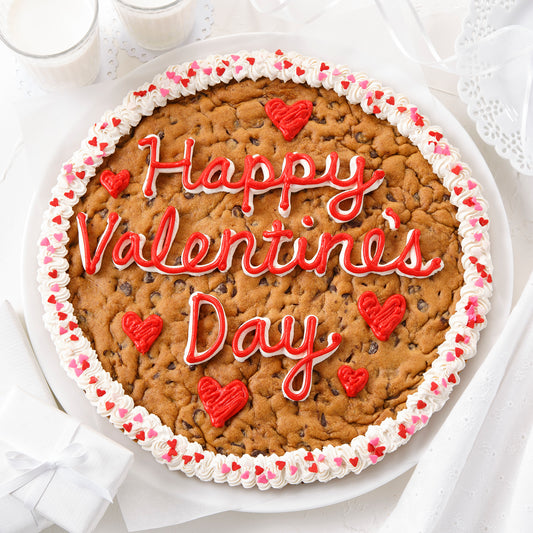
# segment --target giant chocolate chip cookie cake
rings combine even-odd
[[[175,66],[126,96],[122,104],[94,125],[79,150],[63,165],[46,214],[39,245],[39,279],[46,321],[62,363],[100,413],[168,467],[202,479],[265,488],[330,479],[363,470],[406,442],[446,401],[485,324],[492,284],[486,209],[480,187],[439,128],[403,96],[350,69],[282,50],[235,53]]]

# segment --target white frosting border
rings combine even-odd
[[[201,479],[263,489],[340,478],[351,472],[358,473],[408,441],[413,433],[425,426],[430,416],[444,405],[467,359],[473,356],[480,331],[486,324],[484,319],[490,307],[492,265],[490,261],[487,204],[480,193],[480,185],[472,179],[470,170],[460,159],[458,151],[447,142],[439,128],[431,125],[405,97],[397,94],[361,73],[353,73],[348,67],[325,64],[320,60],[293,53],[260,51],[241,51],[223,56],[213,55],[205,59],[174,66],[126,96],[121,105],[105,114],[90,130],[82,145],[63,166],[53,189],[51,204],[45,213],[39,240],[38,281],[44,307],[44,322],[51,335],[64,369],[77,383],[100,414],[153,454],[156,460],[170,468]],[[352,103],[359,103],[365,112],[387,120],[416,145],[450,192],[451,202],[458,208],[459,232],[462,237],[464,280],[461,295],[444,341],[438,348],[438,357],[427,371],[418,390],[408,397],[405,408],[397,413],[397,417],[369,427],[366,433],[341,446],[329,446],[309,452],[303,449],[276,455],[253,457],[215,454],[178,435],[143,407],[135,407],[133,401],[102,367],[95,352],[77,325],[68,289],[67,233],[74,206],[85,192],[87,184],[106,155],[113,153],[119,139],[157,107],[175,99],[219,83],[248,78],[255,80],[262,77],[285,80],[331,89]],[[468,325],[468,321],[477,317],[483,321]]]

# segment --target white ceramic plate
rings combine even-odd
[[[474,175],[480,182],[490,206],[491,223],[490,228],[494,265],[494,291],[487,329],[483,331],[476,356],[461,374],[461,384],[454,392],[443,410],[433,416],[427,428],[415,434],[409,443],[377,464],[359,474],[323,483],[286,487],[281,490],[261,491],[211,483],[209,488],[197,479],[188,479],[180,473],[173,472],[177,482],[186,484],[188,490],[202,495],[206,505],[223,500],[239,501],[237,510],[234,505],[226,508],[247,512],[286,512],[316,508],[342,502],[373,490],[391,481],[411,468],[436,432],[449,411],[498,336],[509,313],[512,295],[513,271],[511,241],[506,215],[496,186],[489,169],[474,143],[451,113],[433,98],[423,98],[424,91],[415,91],[419,95],[411,98],[434,123],[442,126],[450,142],[460,149],[463,160],[471,166]],[[82,91],[83,95],[94,95],[80,110],[79,101],[70,104],[79,111],[75,120],[58,117],[60,124],[50,124],[51,131],[59,133],[53,151],[47,151],[41,179],[35,193],[26,228],[23,263],[23,295],[26,323],[35,352],[49,383],[57,398],[65,410],[87,424],[97,428],[100,419],[81,391],[60,366],[54,347],[42,321],[42,305],[36,282],[37,262],[37,244],[42,214],[50,198],[50,192],[62,163],[70,157],[86,134],[87,127],[101,116],[105,110],[118,104],[128,91],[148,80],[171,64],[203,57],[213,53],[229,53],[237,50],[262,48],[295,50],[349,66],[383,81],[378,74],[347,59],[346,48],[318,42],[306,43],[296,37],[279,34],[251,34],[225,37],[196,43],[164,55],[132,72],[109,87],[105,85],[102,91],[98,91],[96,86]],[[161,475],[161,467],[136,445],[106,423],[110,430],[105,433],[134,451],[136,459],[133,469],[141,462],[146,472],[147,465],[155,477]],[[399,92],[403,89],[387,79],[393,88]],[[413,91],[403,90],[409,96]]]

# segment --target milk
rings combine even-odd
[[[72,87],[84,85],[94,81],[99,71],[99,46],[96,16],[97,10],[97,0],[2,0],[0,4],[1,8],[0,30],[8,45],[17,52],[42,87],[49,89]]]
[[[165,50],[176,46],[183,42],[191,32],[194,23],[196,0],[115,0],[114,5],[123,23],[130,34],[140,46],[153,50]]]

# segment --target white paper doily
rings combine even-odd
[[[525,116],[527,108],[525,102],[531,95],[531,87],[527,87],[527,78],[533,63],[533,51],[529,47],[533,46],[533,6],[530,0],[472,0],[470,11],[465,20],[462,32],[457,39],[457,49],[460,54],[462,48],[478,44],[483,40],[505,28],[512,31],[508,36],[518,35],[519,39],[506,45],[515,49],[502,51],[508,57],[517,54],[515,58],[493,72],[472,76],[461,76],[458,85],[459,98],[467,104],[468,115],[475,122],[478,133],[485,142],[495,147],[496,152],[502,157],[507,158],[516,170],[527,175],[533,175],[533,156],[526,146],[523,136],[524,121],[528,120],[531,131],[532,110],[529,106],[529,116]],[[518,54],[525,51],[529,53]]]
[[[98,18],[100,42],[100,72],[95,82],[100,82],[116,78],[118,63],[117,56],[119,48],[142,63],[152,60],[165,51],[151,51],[141,47],[135,41],[128,33],[120,20],[111,0],[99,0],[99,14]],[[182,45],[205,39],[210,35],[214,19],[213,8],[211,0],[197,0],[195,22],[191,33]],[[17,57],[15,63],[18,90],[21,95],[32,96],[46,94],[44,90],[39,87],[32,75]]]

